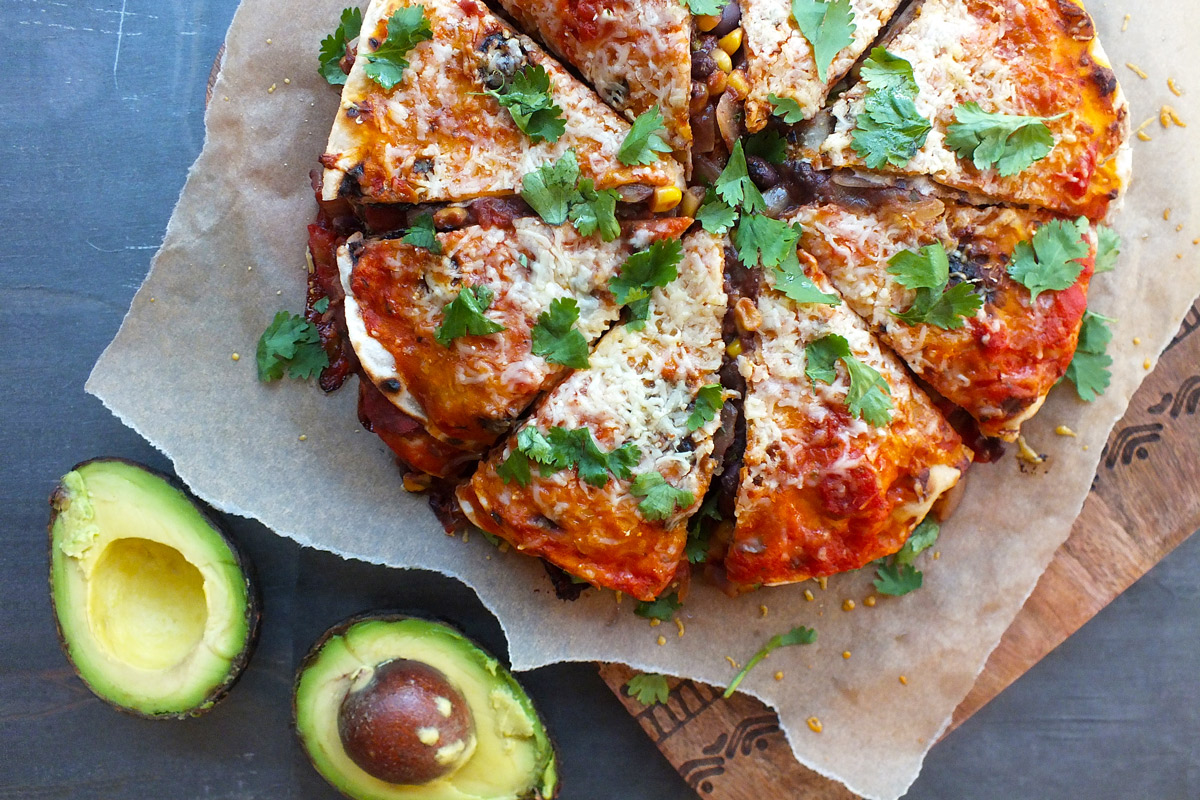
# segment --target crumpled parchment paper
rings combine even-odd
[[[869,798],[896,798],[913,783],[923,760],[1069,530],[1085,498],[1107,435],[1133,393],[1200,289],[1200,221],[1196,217],[1200,171],[1195,131],[1200,124],[1200,65],[1194,31],[1200,29],[1200,8],[1167,0],[1148,0],[1127,6],[1133,15],[1122,33],[1126,7],[1114,2],[1091,2],[1104,43],[1132,104],[1134,128],[1171,102],[1192,128],[1146,127],[1154,141],[1135,141],[1135,181],[1116,223],[1125,243],[1117,270],[1092,281],[1091,308],[1117,319],[1110,351],[1115,361],[1112,387],[1090,406],[1061,386],[1025,432],[1029,442],[1049,460],[1024,472],[1011,454],[997,464],[972,467],[965,499],[936,546],[941,559],[923,555],[924,589],[868,608],[870,569],[833,579],[808,603],[804,585],[766,590],[733,601],[697,580],[680,615],[686,635],[668,623],[653,629],[610,592],[590,591],[576,603],[558,602],[536,560],[495,551],[480,535],[465,541],[445,535],[420,496],[407,495],[386,447],[356,422],[354,385],[326,397],[310,382],[259,383],[255,377],[254,343],[277,309],[303,307],[306,226],[315,212],[307,175],[322,151],[339,97],[316,73],[318,43],[335,25],[343,0],[279,3],[244,0],[229,30],[224,63],[207,115],[208,137],[172,217],[163,243],[116,339],[99,360],[86,388],[172,459],[180,476],[201,497],[223,511],[256,518],[282,535],[350,558],[434,570],[464,580],[501,620],[517,671],[565,660],[606,660],[723,685],[734,676],[726,654],[743,663],[770,636],[802,623],[819,629],[817,645],[779,649],[741,685],[777,709],[798,760]],[[819,735],[804,723],[813,714],[824,723]],[[1054,435],[1059,424],[1078,432],[1078,439]],[[1178,98],[1167,89],[1170,76],[1187,94]],[[1125,62],[1136,62],[1150,77],[1141,80]],[[859,603],[854,612],[841,610],[847,597]]]

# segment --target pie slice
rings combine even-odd
[[[903,0],[843,0],[828,3],[820,0],[741,0],[748,80],[751,88],[745,104],[746,126],[751,133],[763,129],[777,105],[769,99],[772,95],[797,104],[805,119],[813,117],[823,107],[830,88],[845,76],[893,15]],[[821,45],[817,53],[792,14],[794,6],[800,9],[807,29]],[[846,35],[833,39],[833,27],[840,24]],[[825,38],[817,36],[824,20]],[[827,53],[834,45],[825,41],[843,45],[839,49]]]
[[[942,184],[991,201],[1034,205],[1072,216],[1085,215],[1094,220],[1102,219],[1128,183],[1130,166],[1128,107],[1089,17],[1079,0],[928,0],[919,7],[912,22],[898,31],[886,47],[889,53],[911,64],[917,113],[932,125],[923,144],[909,157],[902,147],[881,168],[888,173],[927,176]],[[864,114],[871,90],[864,80],[845,93],[832,108],[834,131],[819,147],[818,164],[837,167],[876,166],[865,128],[875,125],[874,114]],[[1039,118],[1047,130],[1031,124],[1018,129],[989,123],[988,113]],[[1038,139],[1053,145],[1047,154],[1026,167],[1019,153],[1040,154]],[[910,129],[907,141],[918,142],[923,123]],[[896,108],[881,103],[883,125]],[[887,136],[888,129],[871,135]],[[898,71],[890,79],[904,79]]]
[[[791,218],[803,226],[802,248],[811,254],[853,311],[865,319],[872,330],[934,390],[972,415],[983,435],[1014,441],[1022,422],[1034,415],[1071,363],[1087,303],[1087,292],[1095,255],[1095,235],[1089,231],[1078,277],[1067,289],[1041,292],[1034,301],[1030,291],[1007,273],[1021,242],[1030,242],[1036,229],[1051,222],[1064,222],[1049,212],[996,207],[978,208],[949,201],[896,199],[867,210],[832,204],[804,207]],[[929,268],[930,248],[938,260],[944,251],[950,280],[934,291],[906,288],[897,272],[907,250],[921,267]],[[950,296],[965,304],[960,313],[951,313]]]
[[[724,564],[729,581],[744,586],[786,584],[854,569],[899,550],[938,497],[954,486],[970,463],[971,454],[948,422],[907,375],[902,364],[882,348],[847,305],[798,304],[765,285],[759,289],[755,310],[741,314],[756,324],[748,349],[739,358],[739,368],[746,382],[746,445],[736,503],[736,524]],[[808,255],[801,253],[809,277],[824,293],[834,291]]]
[[[689,121],[689,101],[691,61],[691,15],[679,0],[499,0],[504,8],[524,30],[534,33],[553,52],[572,64],[608,104],[630,120],[657,105],[663,117],[667,140],[677,152],[684,153],[692,139]]]
[[[607,244],[597,236],[581,236],[571,225],[549,226],[536,217],[519,217],[504,225],[475,225],[436,234],[441,254],[394,239],[351,238],[338,252],[348,337],[367,380],[402,414],[418,423],[384,422],[382,414],[363,412],[379,427],[390,432],[389,443],[410,466],[444,477],[487,449],[507,430],[543,388],[568,369],[533,352],[533,335],[540,316],[566,301],[576,304],[577,318],[566,326],[593,343],[621,313],[607,285],[630,254],[662,238],[678,238],[691,222],[688,218],[669,218],[623,223],[621,236]]]
[[[723,357],[722,322],[726,308],[722,271],[724,258],[722,241],[702,231],[687,236],[677,278],[650,293],[649,316],[640,331],[622,324],[600,340],[591,358],[591,368],[574,372],[543,400],[530,420],[487,458],[469,482],[458,489],[459,504],[472,523],[528,554],[538,556],[593,584],[650,601],[685,572],[686,521],[703,498],[721,454],[714,453],[714,436],[721,424],[719,409],[729,394],[720,388],[719,372]]]
[[[358,52],[342,94],[341,103],[322,162],[325,167],[322,194],[327,201],[340,195],[377,203],[447,202],[519,192],[522,176],[574,149],[583,177],[593,179],[598,189],[640,184],[653,187],[682,186],[682,166],[667,157],[645,166],[624,166],[616,157],[630,125],[560,66],[529,38],[519,34],[475,0],[425,0],[419,6],[432,30],[432,40],[418,42],[402,56],[409,63],[390,91],[367,75],[370,59],[385,44],[391,15],[410,7],[408,0],[373,0],[365,15]],[[565,122],[565,131],[553,141],[547,138],[536,141],[517,126],[509,109],[484,92],[505,89],[529,67],[542,67],[548,76],[551,94]]]

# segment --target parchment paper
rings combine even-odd
[[[387,449],[356,423],[354,385],[326,397],[309,381],[262,385],[255,378],[254,343],[277,309],[303,307],[305,227],[315,211],[307,176],[322,150],[339,98],[315,72],[317,44],[333,28],[344,0],[309,0],[281,5],[267,0],[244,0],[229,31],[224,63],[207,116],[208,140],[191,172],[152,269],[118,335],[97,364],[86,388],[171,458],[179,474],[199,496],[224,511],[252,517],[306,545],[373,562],[435,570],[464,580],[501,621],[517,671],[560,661],[606,660],[724,685],[735,672],[724,656],[743,662],[770,636],[802,623],[819,629],[817,645],[779,650],[741,685],[777,709],[798,760],[869,798],[896,798],[912,784],[922,762],[1059,545],[1064,541],[1089,489],[1107,434],[1200,289],[1197,205],[1200,59],[1195,58],[1200,9],[1170,0],[1131,2],[1128,30],[1120,32],[1126,8],[1114,2],[1091,2],[1105,45],[1132,104],[1134,127],[1170,102],[1192,128],[1147,127],[1152,142],[1135,141],[1135,182],[1115,225],[1125,238],[1118,269],[1093,281],[1091,307],[1114,318],[1114,384],[1095,404],[1083,404],[1062,386],[1026,430],[1027,440],[1049,460],[1034,472],[1023,472],[1011,454],[999,463],[972,467],[966,498],[936,547],[942,557],[922,556],[926,587],[903,598],[862,605],[871,588],[869,570],[833,579],[807,603],[801,586],[765,590],[733,601],[697,580],[680,616],[686,635],[668,623],[652,629],[610,592],[591,591],[575,604],[556,600],[535,560],[498,552],[477,535],[468,542],[444,535],[422,497],[406,495]],[[1180,99],[1167,90],[1170,76],[1188,93]],[[1134,61],[1151,76],[1142,81],[1124,63]],[[814,714],[824,725],[817,735],[804,722]],[[1054,435],[1057,425],[1068,425],[1079,438]],[[841,610],[846,597],[859,603],[854,611]]]

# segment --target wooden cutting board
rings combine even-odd
[[[1116,425],[1105,447],[1092,490],[1074,527],[955,714],[953,728],[968,718],[1078,629],[1200,527],[1200,389],[1200,302],[1196,303],[1154,371],[1135,394],[1124,418]],[[690,681],[673,681],[668,704],[645,707],[626,694],[623,687],[633,672],[623,665],[601,664],[601,676],[681,775],[705,800],[760,800],[765,797],[803,797],[809,800],[850,800],[857,797],[839,785],[796,763],[772,709],[745,694],[722,700],[720,690]]]
[[[1153,372],[1132,399],[1130,407],[1109,438],[1091,492],[1072,531],[955,714],[951,730],[986,704],[1091,618],[1200,527],[1200,467],[1200,334],[1200,302],[1196,304]],[[754,698],[739,694],[726,700],[716,688],[690,681],[672,681],[669,703],[646,708],[625,693],[623,686],[634,672],[622,664],[600,664],[601,676],[685,780],[706,800],[760,800],[766,789],[768,797],[804,796],[808,800],[854,800],[855,794],[802,766],[794,758],[772,710]],[[206,98],[209,102],[224,50],[222,44],[209,76]]]

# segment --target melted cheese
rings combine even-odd
[[[615,156],[629,129],[629,124],[543,52],[530,38],[518,34],[474,0],[424,0],[425,14],[433,29],[433,39],[416,45],[405,57],[411,62],[401,81],[389,92],[367,77],[365,70],[372,41],[386,38],[386,21],[395,10],[410,4],[405,0],[374,0],[366,12],[358,57],[343,89],[341,103],[322,163],[326,166],[323,184],[323,198],[332,200],[345,190],[376,202],[444,202],[519,192],[522,176],[574,148],[583,174],[602,188],[638,183],[655,186],[682,185],[682,166],[668,158],[647,166],[626,167]],[[508,111],[485,93],[490,72],[493,81],[529,63],[546,68],[556,102],[562,107],[567,131],[555,142],[534,143],[516,127]]]

